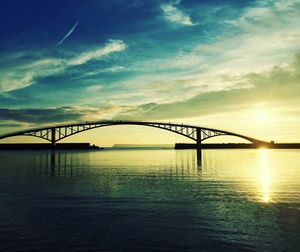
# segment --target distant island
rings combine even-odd
[[[163,149],[174,149],[174,144],[116,144],[112,146],[112,148],[119,149],[158,149],[156,148]]]

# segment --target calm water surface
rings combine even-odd
[[[55,156],[46,151],[0,151],[0,251],[300,251],[300,150],[266,150],[204,150],[201,163],[197,161],[195,151],[155,150],[60,151],[56,152]]]

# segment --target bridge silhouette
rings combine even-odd
[[[45,140],[50,141],[54,149],[56,143],[61,140],[76,134],[89,130],[97,128],[110,126],[121,125],[135,125],[152,127],[173,132],[174,133],[184,136],[195,141],[197,145],[200,148],[203,141],[209,139],[213,137],[222,136],[232,136],[241,138],[249,141],[256,147],[261,145],[265,145],[270,143],[255,138],[236,133],[212,128],[208,128],[199,126],[183,124],[170,123],[158,122],[136,121],[121,121],[108,120],[104,121],[92,121],[78,123],[55,125],[44,127],[28,129],[0,135],[0,139],[16,136],[30,136],[40,138]]]

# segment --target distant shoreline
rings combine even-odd
[[[105,148],[89,144],[91,143],[58,143],[55,145],[55,149],[60,150],[100,150],[105,149],[122,150],[126,150],[132,149],[136,150],[155,149],[173,149],[177,150],[192,149],[196,149],[199,147],[195,144],[191,143],[176,143],[175,146],[167,144],[155,145],[154,144],[148,145],[121,144],[117,144],[111,147],[105,147]],[[245,143],[206,143],[201,145],[201,149],[255,149],[259,148],[280,149],[300,149],[300,143],[272,143],[262,146],[256,146],[250,143],[249,144]],[[4,143],[0,145],[0,150],[52,150],[52,145],[47,143]]]

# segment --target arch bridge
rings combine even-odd
[[[118,125],[136,125],[152,127],[161,129],[173,132],[180,135],[184,136],[195,141],[199,147],[203,141],[213,137],[220,136],[233,136],[241,138],[250,141],[254,146],[264,145],[270,143],[264,141],[243,135],[227,131],[204,127],[184,124],[157,122],[135,121],[121,121],[105,120],[107,121],[82,122],[80,123],[66,124],[44,127],[28,129],[0,135],[0,139],[16,136],[31,136],[43,139],[51,142],[53,148],[57,142],[68,137],[79,133],[85,131],[97,128]]]

